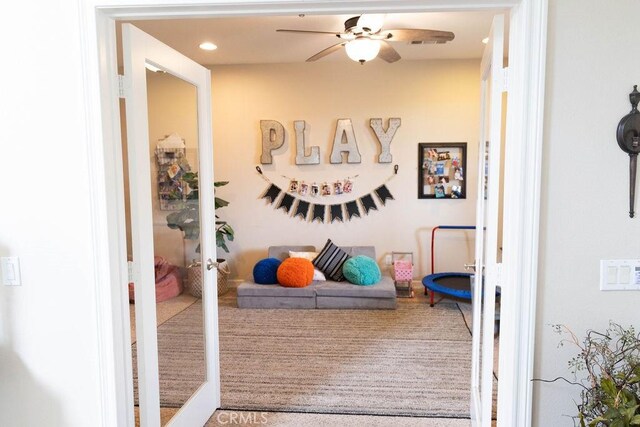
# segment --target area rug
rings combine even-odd
[[[276,310],[238,309],[235,303],[235,294],[231,292],[220,300],[219,310],[222,408],[227,409],[353,414],[365,414],[465,418],[469,417],[469,383],[471,364],[471,338],[458,305],[454,302],[441,302],[431,309],[423,300],[398,300],[398,310]],[[205,378],[202,361],[201,308],[199,301],[160,326],[158,331],[161,392],[161,407],[180,407]]]

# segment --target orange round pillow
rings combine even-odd
[[[280,285],[287,287],[305,287],[311,284],[313,280],[314,270],[312,262],[306,259],[300,258],[286,258],[277,269],[277,279]]]

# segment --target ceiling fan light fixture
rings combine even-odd
[[[363,63],[376,58],[380,50],[380,43],[381,42],[364,37],[360,37],[348,42],[345,46],[346,52],[349,58],[357,62]]]
[[[384,24],[386,14],[364,14],[357,20],[357,26],[363,29],[367,29],[370,33],[377,33],[381,29]]]

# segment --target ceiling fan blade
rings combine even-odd
[[[401,58],[399,54],[390,44],[385,41],[380,41],[380,50],[377,56],[389,63],[397,62]]]
[[[305,30],[285,29],[277,29],[276,32],[283,32],[300,33],[321,34],[325,34],[338,36],[342,33],[338,32],[333,32],[319,31]]]
[[[329,47],[317,53],[306,60],[306,62],[312,62],[322,58],[338,50],[343,47],[346,43],[343,42]]]
[[[392,41],[421,42],[427,43],[429,42],[438,43],[444,43],[453,40],[455,36],[454,33],[446,31],[431,30],[425,29],[392,29],[383,31],[383,32],[391,35],[391,37],[387,40]]]

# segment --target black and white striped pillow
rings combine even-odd
[[[345,279],[342,273],[342,267],[346,260],[349,259],[349,255],[344,251],[333,243],[329,238],[324,247],[313,261],[313,265],[325,274],[330,279],[336,281],[344,281]]]

